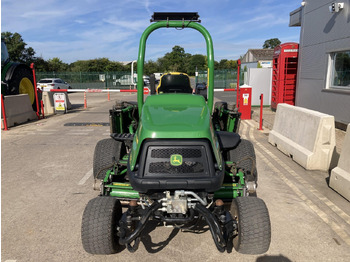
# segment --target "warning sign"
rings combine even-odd
[[[66,99],[66,94],[64,93],[54,93],[53,96],[55,112],[64,113],[66,113],[67,104]]]
[[[244,95],[243,93],[243,105],[248,105],[249,94],[245,93]]]

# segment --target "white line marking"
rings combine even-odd
[[[57,132],[57,130],[51,129],[38,129],[35,131],[40,132]]]
[[[90,135],[87,133],[66,133],[66,135],[71,135],[73,136],[78,135],[76,136],[81,135]]]
[[[78,128],[74,129],[76,128],[72,129],[71,129],[67,132],[74,132],[72,133],[77,132],[90,132],[94,131],[94,129],[84,128],[79,128],[81,129]]]
[[[93,169],[92,169],[88,171],[84,176],[78,183],[78,185],[84,185],[86,182],[90,177],[90,175],[91,177],[93,173]]]

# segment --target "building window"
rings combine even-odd
[[[350,50],[348,51],[344,51],[331,53],[330,55],[331,61],[330,88],[335,88],[350,89]]]

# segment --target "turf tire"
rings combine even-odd
[[[125,147],[122,142],[115,140],[111,138],[107,138],[99,141],[96,145],[94,153],[93,162],[93,171],[94,179],[100,180],[104,179],[105,175],[106,175],[106,171],[112,167],[114,163],[113,158],[117,161],[119,160],[123,153],[125,153]]]
[[[241,139],[240,143],[233,149],[229,152],[229,158],[231,162],[237,163],[237,168],[239,169],[243,169],[247,175],[247,181],[255,181],[257,184],[258,177],[256,165],[256,157],[254,147],[252,143],[249,140]]]
[[[231,212],[232,216],[238,220],[238,225],[237,236],[233,240],[233,245],[236,251],[243,254],[250,254],[254,255],[258,254],[262,254],[268,251],[270,245],[271,239],[271,227],[269,215],[268,210],[263,200],[259,198],[255,197],[239,197],[233,200],[231,208]]]
[[[81,232],[82,244],[85,251],[91,254],[98,254],[107,255],[116,253],[121,250],[118,242],[117,231],[118,222],[122,215],[122,209],[120,201],[112,197],[100,196],[89,201],[83,213]]]

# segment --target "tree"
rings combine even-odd
[[[23,63],[29,64],[35,60],[34,56],[35,52],[33,48],[31,47],[26,48],[27,44],[23,41],[22,37],[19,33],[3,32],[2,31],[1,36],[1,37],[5,39],[5,43],[6,43],[9,55],[11,60]]]
[[[229,60],[225,59],[221,59],[223,60],[220,60],[219,64],[219,68],[217,69],[226,69],[226,62]]]
[[[46,72],[50,71],[49,68],[48,62],[41,57],[35,57],[33,61],[33,64],[34,62],[36,72]]]
[[[172,52],[168,53],[166,53],[163,57],[158,59],[157,61],[159,64],[163,72],[170,71],[175,71],[184,72],[185,70],[186,58],[190,58],[190,54],[186,54],[184,48],[183,48],[179,46],[175,46],[172,48]]]
[[[160,69],[159,71],[159,67],[158,63],[152,60],[147,61],[144,65],[144,74],[147,75],[161,71]]]
[[[237,61],[235,60],[231,60],[223,59],[218,63],[218,67],[216,69],[220,70],[225,69],[227,69],[232,70],[237,68]]]
[[[62,62],[59,58],[56,57],[51,59],[47,60],[48,66],[49,71],[58,72],[67,71],[68,67],[68,64]]]
[[[263,45],[263,48],[266,49],[273,49],[277,46],[281,44],[281,41],[277,38],[273,38],[266,40]]]
[[[206,69],[206,57],[203,55],[200,54],[196,54],[190,57],[189,58],[186,65],[186,70],[185,72],[190,75],[194,75],[195,73],[196,68],[197,66],[197,70],[201,70],[201,71]]]
[[[117,62],[111,61],[107,58],[96,58],[98,59],[83,60],[79,60],[69,65],[70,71],[75,72],[97,72],[126,71],[130,71],[130,66],[123,66],[121,63]]]

